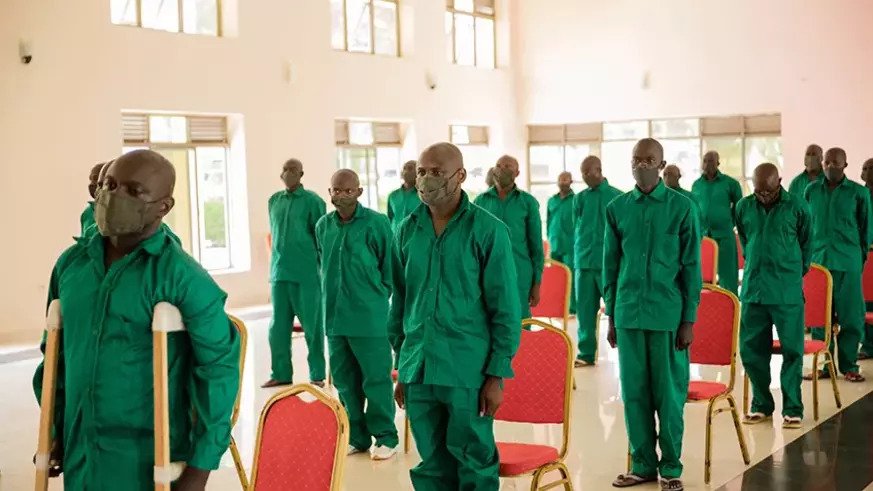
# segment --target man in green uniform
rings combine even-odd
[[[275,193],[269,200],[268,207],[272,241],[271,266],[271,294],[274,313],[269,330],[272,372],[270,380],[263,384],[263,388],[292,384],[293,373],[291,351],[291,336],[295,315],[300,320],[308,350],[307,357],[312,384],[324,386],[325,371],[323,314],[319,306],[322,298],[316,250],[315,225],[326,212],[325,202],[313,192],[305,190],[300,180],[304,174],[302,163],[296,159],[290,159],[284,165],[281,177],[287,189]]]
[[[682,177],[680,168],[674,164],[670,164],[665,167],[663,171],[663,179],[666,186],[681,194],[691,200],[695,212],[699,219],[700,215],[700,206],[694,194],[687,190],[681,187],[680,181]]]
[[[736,294],[738,293],[738,254],[734,229],[735,225],[735,205],[742,197],[742,188],[737,180],[718,171],[719,163],[719,153],[710,150],[704,156],[701,168],[703,175],[692,185],[692,193],[697,197],[701,212],[701,217],[704,234],[718,242],[718,285]]]
[[[388,327],[389,337],[400,360],[399,379],[394,395],[400,407],[405,407],[422,462],[411,471],[412,484],[417,491],[468,490],[497,490],[499,486],[498,469],[499,460],[493,434],[493,418],[503,397],[502,380],[513,376],[512,361],[520,340],[519,303],[515,285],[517,279],[507,227],[492,215],[470,203],[461,186],[467,176],[460,150],[448,143],[440,143],[427,148],[419,158],[416,187],[424,204],[416,210],[397,232],[393,249],[394,290]]]
[[[152,315],[158,302],[168,302],[179,308],[187,330],[168,335],[170,442],[171,460],[187,462],[187,467],[173,489],[204,490],[210,471],[217,469],[230,441],[230,421],[239,386],[239,337],[224,311],[226,296],[203,268],[165,235],[159,224],[174,205],[172,195],[175,177],[172,165],[157,153],[142,149],[119,157],[109,170],[96,202],[96,222],[100,233],[81,238],[58,258],[50,280],[49,301],[60,299],[63,322],[56,399],[54,475],[63,470],[65,490],[154,490],[154,442],[152,349]],[[34,377],[34,393],[41,396],[43,367],[41,363]]]
[[[495,186],[475,198],[474,203],[488,211],[503,221],[509,229],[517,273],[517,294],[520,300],[522,318],[530,318],[530,307],[534,307],[539,303],[542,272],[544,265],[544,256],[541,217],[537,200],[533,196],[517,187],[515,181],[519,174],[519,164],[515,158],[506,155],[499,158],[494,170]]]
[[[389,299],[392,290],[391,265],[392,229],[387,217],[360,205],[358,201],[362,193],[358,176],[350,169],[336,171],[331,181],[330,196],[336,210],[322,217],[315,227],[322,279],[323,305],[333,380],[348,415],[350,426],[349,455],[365,452],[371,448],[373,438],[377,443],[370,456],[375,460],[387,460],[396,453],[398,434],[394,422],[393,385],[391,375],[393,360],[387,334]]]
[[[618,476],[613,485],[617,487],[627,487],[656,480],[660,474],[662,490],[683,490],[680,478],[683,467],[680,460],[684,425],[683,417],[689,382],[689,347],[692,340],[702,285],[700,259],[701,236],[691,202],[665,186],[658,176],[664,166],[662,145],[654,139],[642,139],[634,148],[631,162],[636,188],[612,201],[607,207],[603,275],[607,315],[609,319],[608,341],[612,347],[618,347],[621,388],[632,461],[631,473]],[[656,443],[660,448],[660,462],[656,451]]]
[[[847,163],[845,150],[831,147],[826,153],[823,168],[825,180],[809,184],[805,192],[805,197],[810,207],[813,225],[813,252],[812,261],[827,267],[833,278],[833,310],[840,327],[839,339],[838,368],[848,382],[863,382],[864,378],[859,372],[857,357],[864,326],[864,304],[861,283],[861,276],[871,239],[869,190],[845,177]],[[823,329],[813,329],[813,338],[824,339]],[[828,371],[823,371],[819,378],[829,376]],[[833,353],[833,343],[830,348]]]
[[[574,198],[573,208],[574,230],[574,259],[577,299],[579,352],[575,362],[575,367],[593,366],[596,362],[598,347],[598,327],[600,320],[600,307],[603,294],[603,245],[606,205],[623,193],[610,185],[602,173],[602,164],[597,156],[587,156],[581,164],[582,177],[588,188],[577,194]]]
[[[96,164],[90,171],[88,191],[92,199],[80,215],[80,236],[85,236],[85,231],[92,226],[95,225],[94,216],[94,201],[96,198],[97,185],[101,171],[106,164],[105,162]]]
[[[777,167],[771,163],[764,163],[755,168],[753,180],[754,195],[741,199],[736,208],[737,229],[746,260],[742,300],[741,356],[753,390],[752,407],[744,422],[748,424],[760,423],[770,418],[775,408],[770,388],[770,366],[773,339],[772,331],[774,324],[781,344],[782,364],[780,379],[783,401],[783,428],[800,428],[803,412],[801,389],[805,326],[804,315],[803,277],[809,269],[811,256],[811,217],[805,202],[783,189]]]
[[[568,172],[562,172],[558,178],[559,192],[549,199],[547,205],[547,231],[551,254],[551,259],[564,264],[573,270],[573,243],[574,239],[573,218],[573,201],[574,193],[571,188],[572,182],[572,175]],[[570,312],[575,314],[575,289],[571,287],[570,302]]]
[[[806,188],[810,183],[823,181],[824,177],[822,170],[823,150],[819,145],[812,144],[807,147],[805,154],[805,170],[791,181],[788,192],[794,196],[799,198],[804,201],[804,193]]]
[[[401,187],[391,192],[388,197],[387,214],[393,229],[396,230],[402,221],[419,206],[421,202],[415,188],[415,178],[416,160],[410,160],[404,164],[401,175],[404,182]]]
[[[873,326],[865,322],[863,341],[858,356],[858,360],[870,359],[873,355]],[[865,161],[862,167],[862,171],[861,178],[873,201],[873,158]],[[873,302],[866,302],[866,312],[873,312]]]

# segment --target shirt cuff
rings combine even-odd
[[[186,463],[189,466],[204,470],[213,471],[219,468],[221,458],[227,449],[224,447],[218,448],[208,444],[196,444],[191,457]]]
[[[507,356],[498,356],[492,355],[486,368],[485,375],[509,379],[513,378],[514,374],[512,369],[511,358]]]

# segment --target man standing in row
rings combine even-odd
[[[530,318],[530,308],[539,304],[541,278],[544,265],[544,254],[542,238],[542,227],[538,201],[533,196],[517,187],[515,181],[519,174],[519,165],[517,160],[510,156],[503,156],[498,159],[494,172],[495,186],[477,197],[474,203],[490,212],[505,223],[509,229],[518,278],[517,280],[518,296],[520,300],[522,318]]]
[[[348,415],[350,426],[348,455],[369,451],[375,438],[375,446],[371,453],[372,460],[385,460],[394,456],[399,439],[394,420],[393,386],[391,378],[392,356],[387,334],[389,302],[392,287],[391,266],[392,229],[387,217],[360,205],[358,201],[363,191],[358,177],[352,170],[342,169],[333,175],[329,192],[336,210],[322,217],[315,226],[322,282],[322,304],[334,383]]]
[[[520,340],[519,304],[515,284],[517,279],[507,227],[492,215],[471,204],[461,186],[467,176],[461,152],[451,143],[438,143],[426,149],[419,159],[416,186],[424,205],[413,212],[396,233],[392,261],[394,290],[388,327],[389,337],[399,357],[399,379],[394,395],[400,407],[405,407],[422,462],[411,470],[412,484],[417,491],[460,490],[497,490],[499,486],[499,461],[493,431],[493,418],[503,398],[502,380],[513,376],[512,361]]]
[[[858,356],[858,360],[870,359],[873,355],[873,325],[865,323],[863,341]],[[862,172],[861,177],[863,182],[871,197],[871,203],[873,203],[873,158],[865,161],[862,167]],[[873,312],[873,301],[866,303],[866,312]]]
[[[804,162],[805,170],[791,181],[788,192],[794,196],[799,198],[804,201],[804,193],[807,187],[810,183],[824,181],[824,174],[822,170],[823,150],[818,144],[811,144],[806,149]]]
[[[831,147],[826,153],[823,169],[826,179],[809,184],[805,192],[805,197],[810,207],[813,225],[813,262],[823,265],[829,270],[833,279],[833,311],[840,324],[838,363],[839,370],[848,382],[861,382],[865,379],[859,372],[857,357],[863,331],[865,311],[862,289],[862,272],[871,240],[870,215],[870,195],[869,190],[845,177],[847,162],[845,150]],[[813,338],[824,339],[823,329],[813,329]],[[829,378],[829,372],[823,371],[819,378]],[[833,343],[830,348],[833,354]]]
[[[387,215],[391,223],[393,231],[397,229],[402,221],[418,207],[421,203],[415,188],[416,168],[416,160],[409,160],[403,166],[401,174],[403,182],[402,186],[389,194],[387,205]]]
[[[701,217],[705,235],[715,240],[718,246],[718,285],[736,295],[738,292],[738,254],[734,229],[735,225],[735,206],[742,197],[742,188],[737,180],[718,171],[720,157],[716,151],[709,151],[704,156],[701,168],[703,175],[692,185],[692,193],[697,197],[701,212]]]
[[[661,479],[661,490],[681,490],[681,453],[684,430],[684,408],[688,392],[690,366],[688,349],[692,342],[702,284],[700,258],[701,235],[691,202],[665,186],[658,175],[664,166],[662,145],[655,140],[647,138],[639,141],[634,148],[631,162],[636,188],[612,201],[607,207],[603,268],[606,313],[609,317],[608,341],[613,348],[618,347],[620,379],[632,464],[630,473],[619,475],[613,483],[614,487],[628,487]],[[660,447],[660,462],[655,447]]]
[[[558,184],[559,192],[549,199],[547,205],[547,233],[552,259],[565,265],[573,272],[574,266],[573,256],[574,252],[573,205],[574,192],[571,188],[572,182],[572,175],[568,172],[562,172],[558,178]],[[570,302],[570,312],[575,314],[575,289],[571,287]]]
[[[811,217],[806,203],[783,189],[777,167],[771,163],[763,163],[754,170],[754,195],[743,198],[737,205],[737,230],[746,260],[742,298],[741,357],[753,390],[751,412],[744,419],[745,424],[755,424],[768,420],[776,408],[770,388],[770,366],[773,342],[772,332],[774,324],[780,341],[782,359],[781,378],[783,428],[800,428],[803,415],[801,389],[805,326],[804,313],[803,277],[809,269],[811,257]]]
[[[275,193],[269,200],[268,207],[272,240],[271,263],[271,293],[273,308],[273,316],[269,331],[272,373],[270,379],[261,386],[265,388],[291,384],[293,379],[292,352],[291,344],[293,324],[295,316],[300,320],[308,350],[307,356],[311,381],[318,386],[324,386],[325,371],[323,315],[320,308],[321,300],[321,282],[319,277],[316,247],[315,224],[326,213],[326,205],[319,196],[303,187],[300,180],[304,174],[302,163],[296,159],[290,159],[284,164],[281,177],[286,189]]]
[[[96,192],[98,188],[98,183],[101,171],[106,164],[105,162],[103,163],[99,163],[92,167],[89,174],[89,182],[88,191],[92,199],[80,215],[80,236],[84,237],[86,230],[95,225],[94,211],[96,196]]]
[[[682,177],[680,168],[674,164],[670,164],[665,167],[663,171],[663,179],[666,186],[684,196],[692,202],[696,215],[700,218],[700,209],[699,204],[695,195],[689,191],[681,187],[680,181]]]
[[[588,187],[574,197],[573,209],[574,227],[574,258],[577,299],[578,339],[578,353],[575,363],[576,367],[592,366],[596,363],[601,299],[604,295],[603,284],[603,247],[605,224],[605,211],[608,204],[623,193],[610,185],[602,173],[602,164],[597,156],[588,156],[582,162],[580,168],[583,179]]]

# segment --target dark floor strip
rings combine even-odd
[[[724,485],[717,491],[756,491],[760,490],[813,491],[863,491],[873,480],[873,392],[865,396],[764,460],[748,469],[745,473]]]
[[[35,359],[41,357],[41,351],[37,348],[33,348],[2,354],[0,354],[0,364],[10,363],[24,360]]]

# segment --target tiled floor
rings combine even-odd
[[[567,461],[577,490],[609,490],[612,479],[625,468],[626,440],[618,382],[617,354],[602,341],[598,366],[576,370],[577,389],[573,397],[570,451]],[[29,359],[0,363],[0,387],[4,388],[0,414],[0,491],[31,489],[33,471],[31,460],[35,446],[38,414],[30,386],[32,373],[38,360]],[[249,321],[250,338],[240,420],[234,432],[247,466],[251,463],[257,419],[260,409],[272,392],[256,388],[269,375],[269,354],[266,339],[267,318]],[[794,487],[758,486],[753,478],[734,480],[748,468],[743,464],[729,413],[722,413],[715,418],[713,436],[714,440],[712,490],[731,482],[726,490],[785,489],[802,489]],[[411,490],[407,471],[419,460],[413,450],[409,455],[403,455],[392,461],[374,464],[365,456],[352,457],[347,461],[345,490]],[[684,454],[686,490],[707,489],[703,482],[705,404],[689,404],[687,408]],[[744,428],[753,466],[813,428],[810,385],[804,385],[804,401],[808,403],[804,430],[784,431],[770,424]],[[869,442],[873,435],[873,420],[856,417],[839,423],[829,422],[820,445],[835,445],[835,438],[852,437],[855,442]],[[560,428],[497,424],[498,438],[545,443],[560,444]],[[240,489],[230,457],[226,455],[222,468],[211,477],[209,489],[222,490]],[[765,462],[762,468],[772,467],[792,455],[809,466],[831,454],[814,452],[802,445],[799,452],[785,450],[785,457],[774,457],[775,464]],[[867,394],[873,387],[872,381],[864,384],[839,383],[845,407]],[[307,381],[304,341],[301,337],[293,342],[296,381]],[[836,412],[829,385],[821,384],[822,423]],[[692,369],[692,377],[703,377],[725,381],[728,370]],[[524,479],[503,482],[502,489],[528,489],[529,483]],[[843,455],[844,468],[849,468],[855,454]],[[813,488],[852,491],[863,489],[863,487]],[[779,357],[774,360],[774,380],[778,383]],[[741,385],[737,380],[736,400],[741,401]],[[858,413],[864,413],[861,403],[873,408],[873,402],[861,401]],[[397,413],[398,428],[402,428],[402,412]],[[657,486],[641,486],[635,489],[657,489]],[[57,482],[51,489],[61,489]]]

